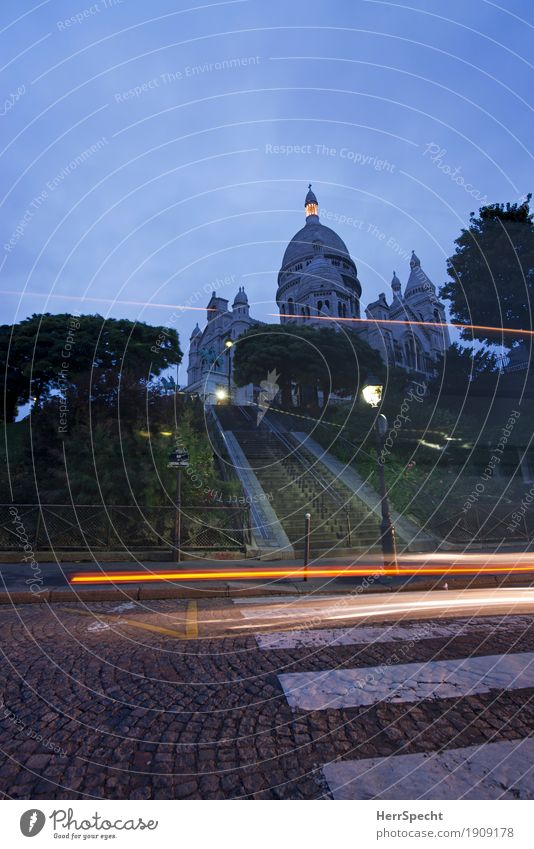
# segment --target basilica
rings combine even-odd
[[[362,289],[355,264],[344,242],[335,231],[320,222],[318,201],[310,185],[305,200],[305,224],[293,237],[286,248],[279,273],[276,300],[282,324],[289,323],[319,327],[349,328],[359,334],[370,346],[379,351],[384,362],[424,378],[433,375],[436,360],[450,345],[444,306],[436,296],[436,288],[422,268],[419,258],[412,252],[409,275],[405,289],[394,271],[391,286],[392,292],[389,302],[384,292],[365,309],[365,318],[361,317],[360,304]],[[187,391],[196,392],[211,403],[231,395],[237,404],[253,402],[253,387],[234,387],[232,379],[232,366],[235,340],[251,327],[263,323],[250,316],[248,300],[244,288],[240,288],[229,310],[228,301],[214,293],[207,306],[207,322],[203,331],[196,325],[190,339]]]

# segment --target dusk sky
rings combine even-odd
[[[528,101],[533,85],[531,50],[534,10],[529,0],[502,0],[506,8],[487,0],[393,3],[376,0],[269,0],[205,3],[61,0],[3,0],[0,13],[2,93],[0,104],[2,205],[0,255],[3,324],[15,322],[35,312],[88,312],[177,327],[185,356],[179,379],[184,384],[189,335],[197,320],[203,325],[205,312],[176,311],[173,305],[205,306],[212,289],[232,301],[240,285],[246,286],[253,317],[274,322],[276,279],[286,244],[304,224],[304,198],[310,181],[318,198],[321,221],[339,232],[355,261],[363,288],[362,307],[389,289],[394,268],[405,286],[412,248],[436,286],[446,280],[445,261],[470,213],[486,202],[516,201],[532,190],[532,111]]]

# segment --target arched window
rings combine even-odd
[[[396,339],[393,344],[394,350],[394,358],[396,363],[402,365],[404,361],[402,348],[399,342]]]
[[[441,318],[438,310],[436,309],[434,309],[434,318],[435,322],[441,322]]]
[[[290,297],[288,300],[288,314],[290,315],[294,315],[294,305],[293,298]]]
[[[317,303],[317,311],[320,313],[322,310],[323,304],[322,300],[319,300]]]
[[[408,336],[405,341],[404,347],[404,351],[406,363],[409,368],[416,369],[416,351],[414,338],[412,336]]]
[[[342,307],[342,313],[343,317],[346,317],[347,314],[346,309],[346,304],[343,304]]]
[[[417,338],[412,335],[406,336],[404,348],[407,366],[414,370],[421,371],[425,371],[425,364],[423,350],[421,344]]]

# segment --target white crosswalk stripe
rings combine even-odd
[[[495,689],[518,689],[534,687],[534,653],[517,653],[513,654],[463,658],[458,660],[442,660],[405,664],[395,663],[373,667],[328,670],[321,672],[282,673],[279,678],[289,704],[293,709],[310,710],[339,709],[373,704],[379,701],[394,702],[416,702],[427,698],[442,699],[485,693]]]
[[[340,800],[451,799],[534,799],[534,740],[528,739],[498,742],[431,753],[397,755],[393,757],[340,761],[328,764],[322,770],[334,798]]]
[[[493,633],[503,624],[510,628],[510,620],[499,617],[461,619],[436,622],[417,621],[399,625],[395,623],[378,626],[355,626],[351,628],[331,628],[283,631],[256,635],[256,640],[260,649],[264,650],[324,647],[346,645],[360,645],[378,643],[414,641],[439,638],[450,639],[475,631],[480,632]],[[532,617],[514,617],[513,623],[514,629],[525,630],[533,625]]]

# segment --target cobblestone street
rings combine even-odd
[[[270,632],[270,638],[203,636],[203,622],[220,622],[232,615],[254,626],[254,605],[228,601],[191,602],[174,600],[137,604],[97,603],[90,605],[28,605],[0,611],[0,632],[3,651],[1,729],[3,763],[0,772],[6,798],[265,798],[304,799],[333,797],[323,768],[337,759],[347,761],[426,753],[526,739],[534,729],[533,687],[492,688],[487,692],[472,691],[457,698],[425,698],[412,702],[390,700],[379,690],[370,705],[312,710],[290,707],[282,682],[297,673],[315,672],[319,681],[326,671],[385,669],[400,664],[432,664],[438,661],[527,653],[534,651],[533,620],[525,616],[467,621],[456,636],[434,634],[428,621],[404,632],[385,624],[374,626],[375,640],[368,642],[367,628],[344,628],[335,632],[349,644],[310,645]]]

